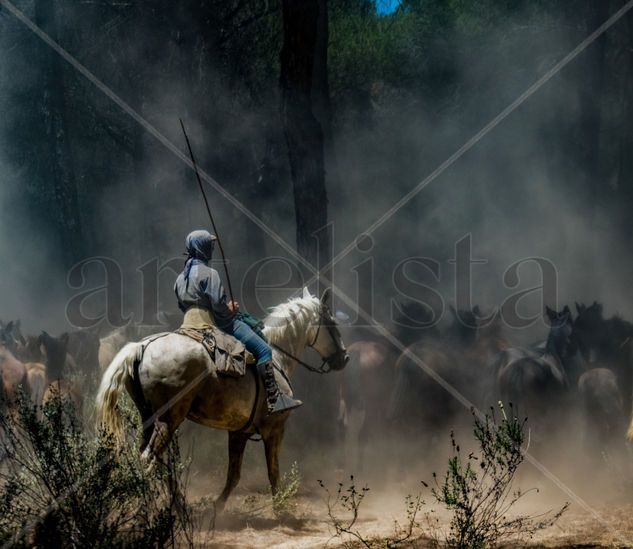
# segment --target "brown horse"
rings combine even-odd
[[[50,402],[55,401],[72,406],[77,411],[81,411],[82,401],[82,397],[81,392],[74,381],[70,380],[68,374],[68,369],[74,367],[68,363],[68,355],[67,351],[69,339],[69,334],[65,333],[57,338],[51,336],[46,332],[42,332],[39,339],[44,352],[46,363],[46,380],[45,384],[46,388],[42,397],[42,404],[45,405]]]
[[[229,465],[226,484],[216,503],[220,510],[239,479],[242,461],[247,441],[255,433],[260,433],[264,442],[269,478],[273,493],[277,491],[279,480],[279,452],[289,412],[268,415],[260,381],[254,369],[249,367],[243,377],[219,376],[211,358],[202,345],[187,336],[171,333],[152,340],[127,344],[116,356],[103,375],[96,403],[99,425],[122,439],[123,430],[117,410],[117,399],[125,387],[135,403],[143,420],[142,450],[144,458],[152,464],[169,444],[176,429],[185,419],[229,432]],[[343,369],[348,359],[338,328],[326,303],[328,292],[319,300],[304,289],[303,296],[276,307],[265,321],[264,334],[273,346],[275,362],[278,366],[277,382],[283,393],[292,394],[289,377],[306,346],[315,349],[334,370]]]
[[[3,402],[3,407],[8,406],[10,407],[17,397],[20,388],[28,393],[29,389],[28,380],[27,369],[24,364],[17,359],[15,357],[4,344],[0,344],[0,389]]]

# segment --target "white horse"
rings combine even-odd
[[[220,510],[238,482],[246,443],[254,433],[259,433],[263,439],[270,483],[274,495],[279,483],[279,452],[289,411],[268,416],[263,385],[254,367],[248,367],[246,375],[238,378],[217,375],[214,363],[203,346],[187,336],[171,333],[148,343],[128,343],[115,357],[104,373],[96,401],[97,415],[100,426],[111,432],[121,441],[124,430],[117,409],[117,400],[124,387],[135,402],[143,422],[141,449],[144,459],[152,463],[168,445],[177,427],[186,419],[229,432],[229,464],[225,486],[216,503]],[[327,289],[320,300],[304,288],[303,296],[275,307],[265,322],[264,334],[273,347],[274,360],[278,367],[276,378],[281,391],[292,395],[289,378],[297,364],[304,364],[299,358],[307,346],[316,349],[331,370],[342,370],[349,358],[334,319],[326,303],[329,293]]]

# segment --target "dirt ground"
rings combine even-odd
[[[319,485],[318,479],[322,479],[331,492],[336,492],[338,482],[349,485],[349,473],[336,469],[327,452],[299,455],[289,448],[281,470],[288,472],[293,462],[298,461],[300,480],[298,492],[279,518],[273,511],[261,445],[248,444],[240,483],[227,503],[225,511],[214,519],[212,498],[220,492],[224,481],[226,444],[224,436],[210,437],[206,435],[192,444],[196,449],[188,484],[189,499],[195,508],[195,546],[225,549],[275,547],[291,549],[352,547],[349,537],[337,537],[328,515],[327,494]],[[525,537],[506,543],[505,547],[587,548],[596,547],[633,547],[633,484],[628,477],[618,477],[602,466],[583,468],[571,465],[573,450],[553,470],[564,485],[574,490],[566,494],[528,464],[524,464],[524,472],[515,480],[515,489],[531,490],[514,510],[518,514],[536,516],[559,509],[569,501],[569,508],[554,525],[538,533],[531,539]],[[411,481],[404,481],[402,471],[390,469],[381,459],[376,459],[380,473],[357,477],[354,482],[357,488],[368,485],[370,489],[361,507],[355,529],[366,539],[385,539],[394,535],[394,520],[401,525],[406,523],[405,496],[422,492],[425,503],[418,517],[419,526],[413,543],[402,547],[426,548],[434,546],[433,539],[441,540],[449,525],[450,514],[432,504],[432,495],[419,482],[429,470],[443,470],[424,466],[410,475]],[[338,516],[347,516],[336,510]]]
[[[312,548],[361,547],[361,544],[350,544],[351,537],[337,537],[327,514],[327,496],[316,483],[311,487],[302,481],[301,488],[282,518],[275,517],[265,483],[238,488],[222,514],[213,521],[212,507],[208,499],[192,498],[197,506],[195,542],[197,546],[226,549],[272,547],[292,549]],[[580,503],[573,503],[555,525],[537,533],[533,539],[522,539],[508,542],[505,547],[589,548],[594,547],[633,547],[633,503],[614,501],[590,504],[591,509],[584,509]],[[394,520],[402,525],[406,520],[404,497],[392,493],[370,491],[361,509],[355,528],[365,539],[388,538],[394,534]],[[450,519],[447,513],[430,505],[425,505],[418,518],[420,526],[416,531],[413,542],[403,547],[425,548],[435,546],[432,539],[441,539]],[[534,514],[561,507],[565,499],[539,494],[517,512]]]

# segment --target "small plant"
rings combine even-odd
[[[91,436],[80,429],[73,406],[56,398],[43,406],[41,416],[27,397],[19,397],[14,414],[0,415],[0,450],[4,458],[0,475],[0,541],[4,546],[79,547],[161,547],[191,544],[192,524],[184,496],[183,477],[175,445],[170,449],[165,466],[147,473],[136,447],[120,450],[110,436]]]
[[[406,519],[402,524],[395,520],[393,535],[386,538],[370,538],[361,533],[356,525],[359,518],[360,509],[366,496],[370,489],[366,485],[358,489],[352,475],[348,487],[339,482],[336,494],[332,495],[322,480],[318,480],[319,484],[327,495],[328,519],[333,528],[336,537],[345,538],[356,542],[369,549],[377,549],[381,548],[388,549],[410,545],[418,537],[420,528],[418,517],[424,504],[421,494],[414,496],[408,495],[405,499]]]
[[[278,488],[272,499],[273,505],[273,511],[277,517],[293,512],[296,508],[296,501],[295,497],[300,487],[301,477],[299,471],[298,464],[293,461],[290,471],[283,474]]]
[[[514,417],[508,418],[500,404],[502,419],[498,422],[493,411],[482,419],[475,415],[474,426],[474,435],[479,447],[479,454],[471,453],[464,458],[452,432],[451,439],[453,454],[448,463],[448,468],[442,480],[434,473],[435,486],[431,491],[436,500],[453,513],[446,539],[446,546],[457,549],[475,549],[495,547],[502,541],[521,536],[532,537],[535,532],[550,526],[567,510],[568,503],[556,512],[549,512],[539,516],[509,515],[514,506],[528,492],[513,489],[513,482],[517,471],[524,459],[525,422]]]

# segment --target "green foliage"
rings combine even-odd
[[[0,449],[4,458],[0,475],[0,543],[15,546],[94,547],[160,547],[191,543],[191,523],[183,491],[182,471],[178,465],[178,455],[172,449],[165,467],[149,472],[139,458],[138,447],[119,450],[110,436],[90,436],[81,429],[73,408],[58,400],[45,405],[39,418],[37,408],[26,398],[19,398],[16,413],[0,416]]]
[[[273,496],[273,508],[275,515],[280,516],[290,513],[296,508],[296,501],[295,497],[299,489],[301,481],[301,477],[297,463],[293,462],[290,471],[283,474],[278,488],[276,492]]]
[[[451,517],[448,532],[441,531],[438,520],[431,521],[431,512],[425,515],[436,545],[453,549],[480,549],[497,547],[499,543],[533,536],[536,531],[549,527],[566,511],[567,504],[560,509],[533,516],[515,514],[515,505],[528,492],[513,489],[514,478],[524,458],[525,422],[514,417],[508,418],[501,406],[502,419],[498,421],[494,414],[480,418],[475,415],[473,433],[480,450],[464,456],[452,432],[451,439],[453,454],[449,459],[447,470],[441,481],[434,472],[435,486],[430,490],[435,500],[450,511]],[[377,538],[368,537],[358,529],[359,513],[369,489],[366,485],[358,490],[352,475],[349,486],[339,483],[336,493],[331,494],[323,482],[318,482],[327,495],[327,507],[329,522],[337,536],[368,548],[392,548],[412,545],[423,536],[419,519],[424,503],[421,494],[405,498],[406,518],[402,524],[396,522],[392,536]]]
[[[330,9],[330,38],[328,62],[332,97],[337,99],[342,95],[346,97],[369,93],[372,86],[376,81],[396,82],[402,79],[402,69],[412,54],[408,49],[410,37],[414,29],[414,20],[409,13],[398,13],[389,18],[380,17],[371,11],[360,9],[350,9],[349,5],[339,6],[337,2],[333,2]]]
[[[432,495],[452,513],[449,531],[446,536],[447,547],[459,549],[475,549],[495,547],[501,541],[522,536],[531,537],[536,531],[547,527],[554,523],[566,509],[567,505],[556,512],[548,513],[536,517],[521,515],[509,516],[515,505],[526,493],[513,489],[513,482],[517,471],[524,459],[525,422],[513,417],[509,419],[501,407],[502,417],[498,422],[494,414],[480,418],[475,415],[474,426],[474,436],[479,447],[479,453],[472,452],[465,457],[451,432],[453,455],[449,458],[447,470],[441,482],[434,473],[435,486],[432,490]]]

